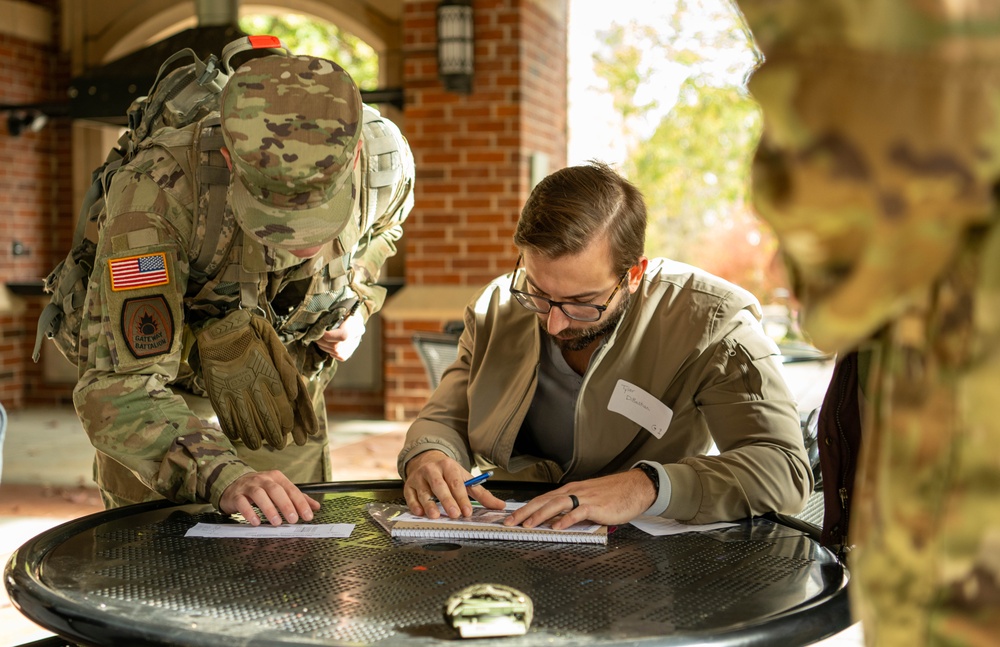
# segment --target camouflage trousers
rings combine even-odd
[[[312,398],[319,423],[319,433],[309,437],[305,445],[299,446],[291,442],[279,451],[266,444],[257,450],[250,450],[238,440],[231,441],[236,449],[238,457],[256,471],[279,470],[295,484],[326,482],[331,480],[332,474],[327,427],[325,400],[322,388],[315,388]],[[98,484],[105,507],[109,509],[135,503],[155,500],[164,498],[148,488],[128,470],[115,461],[98,452],[94,464],[94,480]],[[178,389],[177,391],[196,415],[208,424],[218,429],[217,417],[208,399]]]
[[[893,321],[878,342],[878,355],[869,386],[871,398],[856,489],[851,542],[857,546],[849,557],[855,618],[862,620],[867,645],[910,647],[933,645],[975,646],[1000,644],[1000,414],[996,409],[1000,393],[1000,225],[971,234],[953,264],[928,293],[926,302]]]

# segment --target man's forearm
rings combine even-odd
[[[223,433],[205,424],[185,403],[183,399],[166,389],[151,394],[146,389],[150,381],[149,375],[107,376],[95,380],[91,372],[74,392],[74,402],[82,423],[94,447],[128,470],[149,489],[172,500],[187,501],[210,501],[213,495],[205,487],[210,475],[220,464],[228,462],[240,463],[233,446]]]

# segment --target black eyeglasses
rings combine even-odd
[[[609,306],[614,297],[621,288],[629,273],[628,269],[622,276],[611,294],[603,305],[573,302],[559,302],[534,294],[523,291],[515,288],[519,267],[522,259],[519,255],[509,289],[520,305],[533,312],[545,314],[550,312],[553,307],[557,307],[570,319],[583,322],[591,322],[598,321]]]

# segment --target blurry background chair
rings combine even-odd
[[[814,489],[810,496],[804,509],[794,517],[813,525],[818,529],[822,529],[824,517],[823,477],[820,465],[818,433],[818,425],[820,408],[816,407],[801,417],[801,428],[804,444],[815,481]]]
[[[429,382],[432,389],[437,387],[445,370],[454,362],[457,356],[457,343],[464,326],[462,322],[448,322],[442,332],[417,332],[412,335],[411,340],[426,370]]]
[[[818,426],[820,407],[816,407],[800,413],[801,430],[804,444],[814,478],[814,487],[803,510],[797,514],[791,515],[777,513],[772,516],[785,524],[796,528],[806,533],[819,542],[824,523],[825,505],[823,487],[823,480],[819,455]]]

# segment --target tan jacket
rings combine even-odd
[[[555,461],[513,453],[514,442],[535,392],[542,334],[537,317],[510,298],[508,274],[489,284],[467,307],[458,356],[409,430],[397,466],[405,479],[405,462],[425,450],[438,449],[469,468],[472,463],[500,471],[495,478],[556,482],[567,482],[628,470],[638,459],[662,462],[672,484],[672,497],[663,517],[699,523],[743,518],[772,511],[791,513],[799,512],[814,484],[802,440],[796,405],[780,373],[776,345],[761,331],[758,301],[747,291],[688,265],[654,258],[622,321],[591,361],[576,405],[574,455],[565,473]],[[608,403],[619,380],[624,380],[654,395],[674,412],[672,420],[661,440],[625,416],[608,409]],[[714,439],[720,454],[708,456]]]

